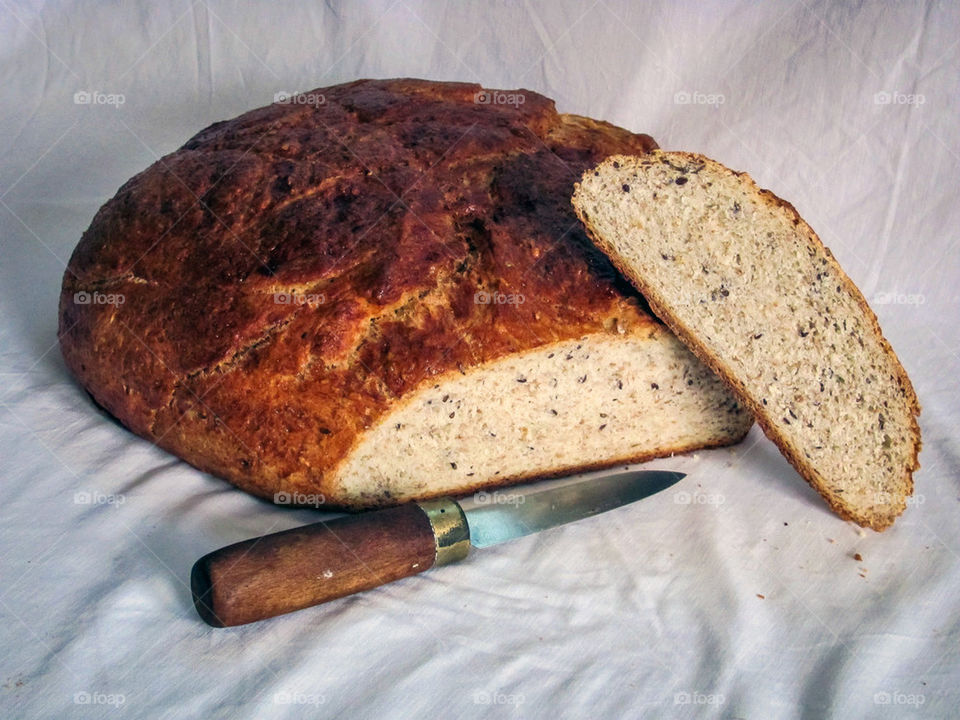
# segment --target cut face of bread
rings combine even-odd
[[[528,477],[558,475],[567,471],[640,460],[699,447],[721,445],[743,437],[753,422],[716,376],[664,328],[650,328],[628,337],[599,333],[510,356],[460,375],[456,374],[412,394],[368,431],[337,472],[337,496],[356,506],[461,492],[472,487],[488,487]]]
[[[585,173],[574,194],[574,208],[596,244],[646,297],[652,308],[702,360],[716,370],[754,414],[768,436],[839,515],[876,530],[886,529],[903,510],[913,487],[912,474],[919,466],[919,405],[910,382],[863,297],[813,231],[788,203],[757,187],[751,179],[700,155],[656,151],[640,157],[613,156]]]

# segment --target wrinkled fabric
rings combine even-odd
[[[960,703],[960,441],[960,331],[958,74],[960,10],[954,3],[806,3],[437,3],[412,1],[286,5],[132,1],[121,4],[3,3],[0,10],[0,477],[0,716],[13,718],[586,717],[892,718],[953,716]],[[751,176],[796,206],[866,294],[921,400],[924,447],[913,500],[901,520],[881,535],[836,518],[755,427],[741,445],[648,463],[689,473],[680,485],[634,506],[472,554],[467,561],[314,609],[235,629],[210,629],[194,613],[188,585],[192,561],[219,546],[328,517],[311,511],[271,506],[187,465],[131,434],[94,406],[67,374],[57,348],[57,301],[64,264],[97,209],[122,183],[204,127],[287,94],[364,77],[399,76],[479,82],[490,88],[528,88],[556,99],[559,108],[652,134],[663,148],[699,151]]]

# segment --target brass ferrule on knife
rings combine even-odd
[[[441,566],[462,560],[466,557],[471,546],[468,525],[465,514],[459,504],[450,498],[441,498],[416,503],[426,515],[429,520],[434,535],[436,551],[434,566]]]

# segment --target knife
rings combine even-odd
[[[611,510],[661,492],[686,476],[682,473],[665,471],[629,471],[567,484],[513,488],[508,491],[481,492],[459,501],[448,498],[418,502],[388,509],[346,516],[244,541],[214,551],[196,562],[190,575],[194,605],[203,620],[215,627],[237,626],[297,610],[366,590],[465,558],[471,547],[483,548]]]

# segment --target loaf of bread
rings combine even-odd
[[[60,343],[67,365],[95,400],[132,430],[185,460],[250,492],[282,502],[356,508],[385,505],[737,442],[753,421],[719,379],[648,312],[644,301],[587,239],[569,203],[574,183],[584,170],[612,153],[642,154],[656,147],[651,139],[591,119],[557,113],[551,100],[528,91],[488,92],[475,85],[397,80],[363,81],[307,92],[208,128],[125,184],[98,213],[70,259],[60,302]]]
[[[766,190],[760,190],[750,178],[697,154],[655,151],[638,157],[613,156],[584,174],[572,202],[594,241],[645,296],[654,310],[699,357],[721,375],[780,450],[840,516],[877,530],[884,530],[902,513],[912,492],[920,445],[919,405],[911,383],[859,290],[792,206]]]

